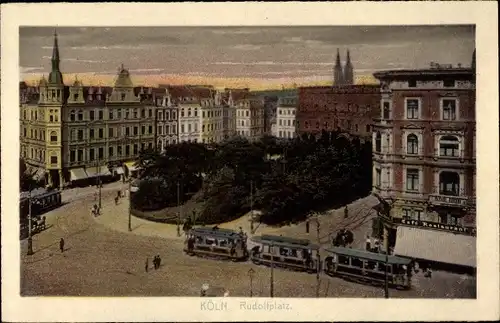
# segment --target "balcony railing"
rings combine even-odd
[[[430,203],[435,205],[452,206],[463,206],[463,207],[467,206],[468,202],[468,197],[460,196],[455,196],[436,194],[431,194],[433,195],[429,195],[429,201]]]

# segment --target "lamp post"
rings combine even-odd
[[[248,272],[248,273],[250,280],[250,297],[253,297],[253,277],[255,273],[255,272],[251,267]]]
[[[251,233],[254,234],[254,220],[253,203],[253,180],[251,180],[250,183],[250,206],[251,210],[250,219]]]
[[[98,168],[97,166],[98,174],[98,205],[100,211],[102,206],[102,202],[101,181],[100,171],[101,169],[100,160],[99,149],[98,151],[97,162]]]
[[[129,190],[128,188],[129,194],[129,200],[128,217],[128,231],[130,232],[132,231],[131,222],[131,212],[132,196],[131,198],[132,188],[131,181],[129,178],[129,184],[128,182]]]
[[[179,238],[180,234],[180,221],[181,217],[180,194],[180,183],[178,180],[177,185],[177,203],[178,209],[177,226],[177,235]]]
[[[394,203],[394,200],[390,199],[390,203],[375,194],[375,196],[379,201],[382,206],[382,212],[379,208],[377,211],[380,220],[381,214],[383,218],[383,236],[385,247],[385,260],[384,281],[384,297],[389,299],[389,281],[388,277],[389,255],[388,227],[387,221],[390,219],[390,212]]]
[[[271,262],[270,281],[270,297],[273,298],[274,296],[274,246],[272,242],[271,242],[270,246],[271,252]]]
[[[28,246],[27,255],[33,255],[32,235],[32,210],[31,191],[31,187],[29,188],[28,203]]]
[[[320,244],[320,227],[319,216],[320,215],[316,214],[316,229],[317,237],[318,249],[316,252],[317,261],[316,276],[316,284],[317,282],[316,289],[316,297],[318,297],[319,299],[320,293],[320,270],[321,266],[320,264],[321,262],[319,250]]]

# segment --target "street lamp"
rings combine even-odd
[[[382,211],[379,207],[377,210],[379,218],[382,214],[383,220],[383,236],[385,247],[385,264],[384,277],[385,275],[384,284],[384,297],[389,299],[389,289],[388,285],[389,285],[388,279],[389,253],[388,228],[387,222],[390,217],[390,212],[394,203],[394,200],[390,199],[391,203],[390,203],[378,196],[379,195],[373,194],[379,201],[382,206]]]
[[[253,279],[255,272],[251,267],[248,272],[248,273],[250,280],[250,297],[253,297]]]
[[[180,194],[180,183],[178,180],[177,185],[177,203],[178,209],[177,226],[177,236],[180,237],[180,221],[181,217]]]
[[[32,210],[31,191],[31,186],[29,187],[28,204],[28,246],[27,255],[33,255],[32,235]]]

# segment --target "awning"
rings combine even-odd
[[[103,176],[111,175],[107,166],[103,166],[99,167],[90,167],[86,168],[86,172],[88,176],[88,177],[92,177]]]
[[[137,169],[136,165],[135,167],[135,162],[126,162],[124,163],[126,167],[127,167],[130,172],[138,170]]]
[[[399,226],[397,229],[396,243],[394,251],[396,255],[451,264],[472,267],[476,267],[476,237],[448,232],[415,228],[403,226]]]
[[[114,171],[115,173],[120,175],[123,174],[124,174],[124,170],[123,167],[118,167],[114,169]]]
[[[83,178],[87,178],[87,174],[85,172],[83,168],[77,168],[75,169],[70,169],[71,181],[85,179]]]
[[[35,180],[39,180],[44,179],[44,176],[46,172],[45,169],[39,168],[37,168],[34,173],[33,176],[33,177]]]

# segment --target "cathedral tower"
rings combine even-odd
[[[354,83],[353,66],[351,62],[349,49],[348,51],[347,49],[347,57],[346,62],[344,67],[343,76],[344,84],[347,85],[353,85]]]
[[[339,50],[337,49],[336,63],[335,64],[333,73],[334,78],[333,83],[334,86],[342,85],[344,84],[342,67],[341,64]]]

